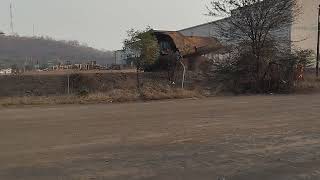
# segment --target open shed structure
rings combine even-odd
[[[189,69],[193,69],[204,60],[204,55],[215,53],[223,47],[221,43],[215,38],[211,37],[189,36],[185,36],[181,33],[176,31],[155,31],[153,32],[157,39],[159,44],[160,48],[161,55],[160,60],[165,61],[164,58],[168,61],[174,61],[175,55],[178,51],[180,55],[188,65]],[[170,62],[169,65],[170,67]]]
[[[222,46],[220,42],[215,38],[210,37],[190,36],[185,36],[179,32],[175,31],[154,31],[154,33],[159,43],[161,50],[161,54],[162,52],[164,56],[165,55],[171,51],[175,52],[179,51],[182,56],[185,57],[199,56],[207,54],[212,53],[222,48]]]

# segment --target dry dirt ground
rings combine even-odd
[[[0,109],[0,180],[139,180],[268,180],[320,180],[320,95],[299,95],[297,96],[268,96],[226,97],[195,100],[186,100],[106,105],[79,105],[44,107],[32,107]]]

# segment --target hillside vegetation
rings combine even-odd
[[[92,61],[96,61],[100,64],[112,64],[113,60],[113,55],[112,51],[104,51],[95,49],[81,44],[77,41],[60,41],[54,40],[50,38],[38,37],[29,37],[7,36],[0,36],[0,68],[9,67],[15,65],[22,66],[26,64],[31,65],[38,64],[59,63],[63,63],[67,61],[74,63],[78,63]]]

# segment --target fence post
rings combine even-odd
[[[67,73],[67,80],[68,78],[67,83],[67,90],[69,96],[70,93],[70,75],[71,74]]]

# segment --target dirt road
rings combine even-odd
[[[125,180],[129,179],[138,180],[221,180],[320,180],[320,95],[300,95],[298,96],[266,96],[230,97],[195,100],[184,100],[160,102],[104,105],[78,105],[47,107],[36,107],[0,109],[0,180]]]

